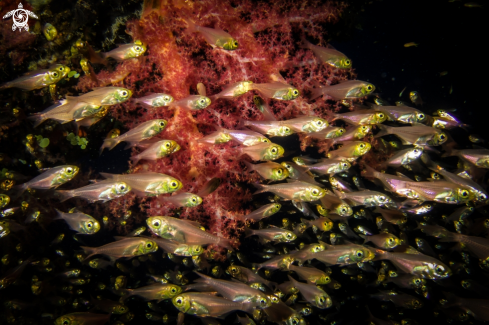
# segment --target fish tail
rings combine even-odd
[[[380,129],[380,130],[374,137],[376,138],[390,134],[391,134],[391,128],[387,126],[379,124],[377,125]]]
[[[333,190],[337,197],[341,199],[345,199],[346,197],[346,195],[342,192],[340,192],[335,189]]]
[[[101,155],[105,148],[107,148],[110,150],[112,150],[119,142],[117,138],[107,138],[109,139],[105,139],[103,144],[102,145],[100,149],[100,153]]]
[[[219,237],[220,239],[218,243],[218,245],[227,249],[231,251],[234,251],[234,248],[233,248],[229,239],[221,237]]]
[[[246,166],[248,170],[248,172],[250,172],[254,170],[254,164],[251,163],[245,160],[242,160],[242,161]]]
[[[183,18],[183,19],[187,24],[187,30],[185,30],[189,33],[198,32],[198,27],[193,21],[189,19]]]
[[[255,231],[254,230],[249,228],[245,228],[245,238],[248,237],[249,237],[255,234]]]
[[[365,165],[366,169],[363,172],[363,176],[367,178],[378,178],[379,174],[380,173],[371,167],[367,165]]]
[[[58,190],[57,192],[56,190],[56,195],[57,195],[61,203],[71,198],[76,196],[73,190]]]
[[[384,259],[388,259],[389,255],[389,252],[383,250],[377,249],[372,249],[376,256],[373,260],[374,261],[382,260]]]
[[[96,250],[96,248],[92,247],[80,246],[81,250],[82,248],[85,254],[88,254],[85,258],[84,260],[86,260],[97,253]]]
[[[138,165],[136,164],[140,161],[141,157],[140,159],[139,155],[135,155],[137,156],[134,156],[130,158],[133,166]]]
[[[309,49],[312,44],[308,41],[307,40],[303,34],[301,38],[301,43],[299,45],[300,48],[304,48]]]
[[[48,119],[45,114],[39,113],[35,114],[34,114],[27,117],[27,119],[33,122],[33,127],[36,127],[42,123],[46,120]]]
[[[258,190],[254,192],[253,195],[265,192],[269,191],[268,190],[268,186],[256,183],[257,184],[253,184],[257,189]]]
[[[449,143],[442,147],[445,151],[442,155],[441,157],[445,157],[454,156],[458,154],[458,150],[454,149],[454,148],[456,145],[455,141],[450,143]]]
[[[306,224],[306,225],[308,228],[311,227],[310,221],[306,219],[300,218],[302,219],[300,219],[302,223]]]
[[[311,93],[309,96],[309,99],[312,100],[313,100],[325,94],[324,92],[324,88],[318,88],[320,87],[316,88],[309,89]]]
[[[119,300],[120,303],[122,303],[128,298],[133,295],[133,290],[131,289],[124,289],[124,294]]]
[[[19,195],[23,193],[23,192],[29,188],[28,183],[23,183],[25,184],[21,184],[14,187],[14,191],[15,190],[19,191]]]

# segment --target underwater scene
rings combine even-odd
[[[264,324],[394,324],[483,324],[489,320],[489,221],[487,125],[487,66],[481,60],[487,5],[481,0],[388,1],[384,0],[333,1],[307,0],[0,0],[0,52],[0,324],[102,325],[107,324]]]

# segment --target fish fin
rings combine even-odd
[[[255,234],[254,230],[247,227],[245,227],[245,238],[252,236]]]
[[[378,178],[378,172],[373,168],[367,165],[365,165],[366,168],[363,173],[362,173],[365,178]]]
[[[130,158],[132,165],[132,166],[136,166],[141,159],[140,157],[139,159],[139,155],[136,155]]]
[[[133,141],[131,142],[127,142],[126,147],[125,145],[124,150],[126,150],[135,146],[138,144],[138,141]]]
[[[106,179],[113,179],[117,178],[118,175],[109,173],[101,172],[100,175],[102,176]]]
[[[399,172],[396,172],[396,175],[406,181],[411,181],[409,182],[414,181],[405,175]]]
[[[100,152],[100,156],[106,147],[107,148],[109,149],[107,150],[111,150],[121,142],[117,139],[119,138],[108,138],[104,140],[104,142],[101,147]]]
[[[189,33],[198,32],[198,27],[192,20],[184,18],[181,18],[187,23],[187,27],[186,32]]]
[[[268,190],[268,186],[257,183],[256,184],[252,184],[257,188],[257,191],[254,192],[253,195],[265,192],[269,191]]]
[[[245,160],[242,160],[242,161],[246,166],[248,170],[248,172],[254,171],[254,164],[251,163]]]
[[[313,100],[317,98],[318,98],[324,94],[324,87],[319,88],[319,87],[315,88],[308,89],[311,93],[308,98],[309,100]]]
[[[75,197],[74,191],[72,190],[57,190],[55,193],[55,194],[60,200],[60,202],[63,202],[71,198]]]
[[[391,128],[381,124],[378,124],[377,127],[381,130],[373,137],[376,138],[390,134],[391,134],[390,132]]]
[[[45,114],[39,113],[35,113],[37,114],[32,114],[26,118],[32,122],[33,122],[33,126],[34,128],[38,126],[48,119]]]
[[[346,195],[342,192],[337,191],[339,190],[333,189],[334,194],[335,193],[337,197],[341,199],[345,199],[346,197]]]
[[[92,256],[97,254],[96,249],[97,248],[92,247],[80,246],[81,250],[82,248],[85,254],[89,254],[85,257],[84,261],[91,257]]]

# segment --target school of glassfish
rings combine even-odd
[[[167,93],[157,93],[133,99],[133,90],[120,87],[106,86],[75,96],[68,96],[43,111],[27,117],[37,127],[48,120],[90,126],[101,120],[112,107],[130,100],[148,110],[174,110],[184,114],[205,110],[216,101],[238,100],[249,91],[254,94],[253,103],[262,113],[261,119],[241,119],[230,129],[215,125],[215,131],[195,140],[199,146],[217,146],[233,141],[240,145],[235,154],[246,168],[244,172],[257,174],[262,181],[254,184],[255,194],[269,202],[238,218],[243,225],[242,245],[238,248],[228,239],[208,231],[198,222],[173,216],[146,215],[145,225],[98,247],[85,245],[84,237],[98,234],[108,223],[84,213],[81,205],[64,212],[50,206],[43,209],[50,217],[47,224],[62,219],[76,236],[60,233],[50,249],[70,241],[80,252],[67,257],[61,248],[56,250],[60,260],[44,259],[41,251],[16,263],[14,253],[4,254],[0,281],[0,291],[25,284],[27,272],[32,278],[29,284],[32,295],[42,295],[52,308],[39,316],[58,325],[121,323],[130,322],[140,311],[129,308],[131,301],[147,301],[146,320],[181,324],[201,321],[207,324],[238,320],[241,324],[278,323],[293,325],[316,321],[339,324],[344,317],[346,301],[376,301],[387,312],[373,316],[364,303],[357,321],[373,324],[402,324],[423,323],[402,315],[428,306],[438,306],[431,313],[458,321],[489,321],[489,304],[482,284],[489,271],[489,213],[484,173],[489,166],[489,150],[479,146],[481,139],[471,134],[472,148],[460,147],[450,131],[466,127],[451,110],[439,109],[433,112],[416,91],[409,94],[412,104],[401,102],[392,107],[381,99],[374,85],[366,81],[350,80],[331,85],[317,85],[303,93],[283,80],[264,83],[242,80],[213,95],[206,95],[208,85],[198,84],[199,94],[178,99]],[[138,197],[149,197],[178,208],[192,209],[200,205],[220,184],[212,181],[195,193],[181,191],[185,184],[175,177],[161,173],[143,171],[129,174],[100,173],[104,180],[95,179],[85,186],[71,189],[58,189],[78,176],[79,166],[60,165],[42,171],[39,176],[12,186],[11,179],[23,179],[2,174],[2,193],[0,197],[0,242],[16,236],[29,236],[29,224],[38,221],[40,211],[33,211],[23,199],[24,195],[49,195],[61,202],[78,197],[88,204],[110,201],[134,192]],[[111,150],[121,143],[139,150],[131,158],[133,166],[167,157],[185,149],[175,140],[160,138],[159,134],[172,125],[173,120],[153,119],[142,123],[122,134],[112,134],[105,139],[99,151]],[[312,114],[281,120],[270,106],[276,101],[293,101],[302,96],[309,102],[329,100],[343,104],[342,112],[327,112],[327,119]],[[71,71],[69,66],[58,65],[14,79],[1,86],[2,91],[14,87],[29,91],[54,86]],[[198,33],[216,51],[236,51],[242,45],[224,30],[201,26],[186,18],[189,33]],[[298,45],[316,56],[316,65],[328,65],[335,69],[352,69],[353,63],[347,56],[332,47],[316,46],[302,37]],[[314,141],[324,152],[321,158],[288,154],[291,150],[272,141],[296,134]],[[153,45],[136,40],[99,56],[121,62],[142,57]],[[208,245],[225,247],[227,260],[218,262],[204,253]],[[5,307],[12,310],[29,310],[29,303],[5,297]],[[97,297],[83,298],[83,289],[91,280],[96,283]],[[163,272],[157,275],[151,265],[163,254]],[[368,288],[366,296],[350,292],[351,286]],[[455,287],[468,293],[468,298],[451,293]],[[112,268],[120,269],[125,275],[109,277]],[[176,269],[165,268],[166,260],[178,265]],[[275,226],[278,215],[282,216],[280,226]],[[372,150],[379,154],[367,156]]]

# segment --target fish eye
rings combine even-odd
[[[425,115],[423,114],[419,114],[419,118],[422,119],[426,118],[425,117]]]
[[[443,140],[447,137],[443,134],[441,134],[440,137],[441,140]]]
[[[277,172],[278,175],[281,175],[282,174],[282,170],[280,169],[278,169]]]
[[[347,211],[347,209],[343,207],[341,210],[342,213],[346,213]]]
[[[298,318],[294,317],[293,319],[292,317],[291,323],[294,325],[298,325],[299,323],[299,322]]]
[[[382,114],[381,112],[378,116],[381,118],[385,117],[384,116],[383,112]]]
[[[413,152],[417,154],[419,151],[418,149],[414,149]]]
[[[346,130],[342,128],[342,129],[339,130],[339,133],[344,133]]]
[[[313,189],[312,192],[313,195],[315,195],[319,194],[319,191],[317,189]]]
[[[298,90],[294,89],[296,90],[293,90],[293,95],[298,95],[299,91],[298,93]]]
[[[170,183],[170,185],[172,188],[176,188],[178,186],[177,182],[173,181]]]
[[[87,222],[87,226],[86,224],[87,228],[91,228],[93,226],[92,222]]]
[[[122,97],[126,97],[128,94],[128,92],[126,91],[122,91],[121,93]]]
[[[323,124],[323,122],[319,120],[315,123],[319,126]]]
[[[67,320],[64,320],[62,324],[64,325],[68,325],[71,323]]]
[[[351,61],[350,60],[346,60],[345,63],[346,65],[350,65],[351,63]]]
[[[171,146],[169,142],[168,142],[164,145],[168,148],[170,148],[170,146]]]
[[[121,191],[125,190],[126,188],[126,186],[124,185],[120,185],[119,188]]]
[[[195,203],[197,201],[195,197],[192,197],[191,201]]]
[[[74,171],[73,170],[71,167],[68,167],[66,170],[67,173],[70,174]]]
[[[171,291],[172,293],[176,293],[178,291],[173,287],[172,286]]]
[[[415,284],[418,285],[422,282],[421,281],[420,279],[415,279]]]
[[[463,190],[462,189],[461,195],[464,197],[468,196],[469,193],[467,192],[469,191]]]
[[[260,302],[261,305],[266,305],[266,300],[265,299],[261,299]]]
[[[153,244],[149,242],[146,244],[147,249],[148,248],[152,248],[153,246]]]
[[[344,168],[348,167],[348,164],[347,163],[343,163],[343,167],[346,167]]]
[[[140,46],[136,46],[135,49],[136,51],[140,51],[141,49],[141,47]]]
[[[363,144],[364,143],[360,144],[360,148],[364,148],[366,146]]]
[[[386,199],[387,198],[383,196],[379,196],[379,200],[381,201],[385,201]]]
[[[437,266],[435,270],[437,273],[443,273],[444,272],[444,268],[441,266]]]
[[[201,251],[202,248],[199,246],[198,245],[195,249],[195,253],[196,251],[197,253]]]
[[[205,102],[205,100],[203,98],[199,100],[201,104],[204,104]]]
[[[358,250],[356,254],[357,256],[358,257],[363,257],[363,252],[359,251]]]
[[[273,147],[271,150],[272,153],[275,154],[276,154],[278,150],[276,149],[278,148]]]
[[[236,41],[234,41],[233,44],[235,47],[238,47],[238,42]]]
[[[154,220],[156,221],[153,221],[152,225],[153,223],[153,226],[158,227],[160,226],[160,222],[158,220]]]
[[[159,125],[160,127],[164,127],[165,125],[165,123],[164,122],[160,122]]]
[[[58,77],[59,74],[57,72],[53,72],[53,76],[56,77]]]
[[[368,91],[371,91],[372,89],[372,85],[367,85],[367,87],[366,87]]]
[[[181,298],[178,298],[176,301],[177,304],[182,304],[182,302],[183,302]]]
[[[284,131],[288,133],[289,131],[290,133],[290,128],[288,127],[284,127]]]

